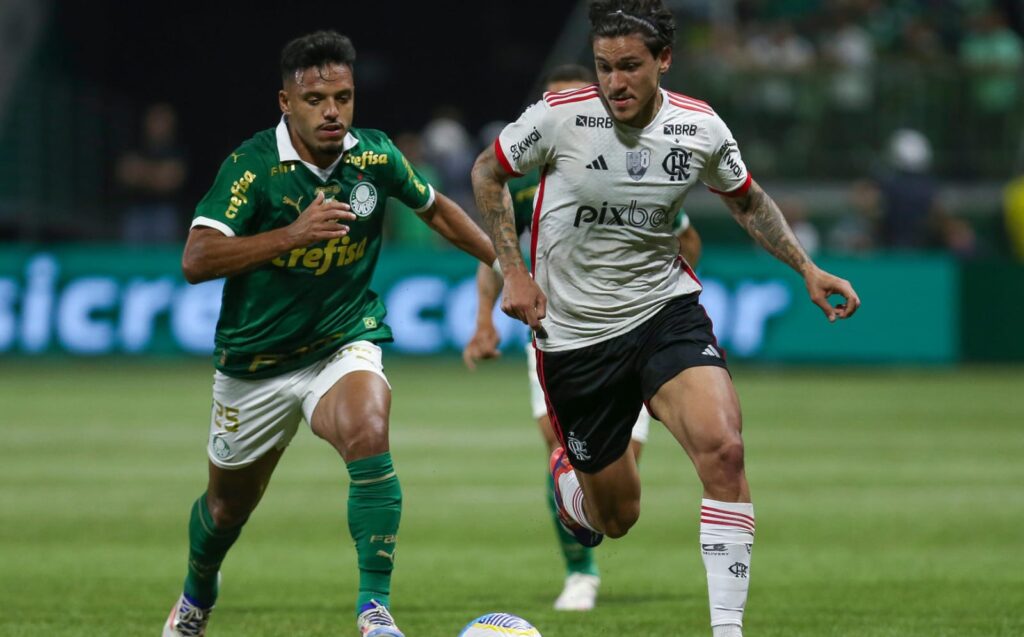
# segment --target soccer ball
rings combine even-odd
[[[541,637],[540,632],[525,619],[512,614],[499,612],[486,614],[473,620],[460,632],[458,637]]]

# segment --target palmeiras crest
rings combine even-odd
[[[638,151],[627,151],[627,170],[630,177],[635,181],[640,181],[645,174],[650,164],[651,151],[647,149],[642,149]]]

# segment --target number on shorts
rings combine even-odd
[[[214,422],[216,426],[229,432],[237,432],[240,424],[239,419],[239,411],[237,408],[226,406],[214,399],[215,415]]]

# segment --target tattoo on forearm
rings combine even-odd
[[[520,253],[518,236],[516,232],[511,196],[504,184],[490,179],[476,180],[476,201],[493,243],[500,262],[504,264],[519,264],[523,261]]]
[[[781,211],[773,200],[759,187],[750,189],[746,195],[736,199],[731,207],[734,215],[754,239],[774,256],[799,272],[810,260],[786,221]]]

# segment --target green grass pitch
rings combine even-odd
[[[734,372],[744,410],[747,463],[759,522],[745,632],[750,637],[987,637],[1024,635],[1024,368],[948,370],[828,369],[787,370],[738,367]],[[555,613],[550,607],[564,575],[543,500],[545,453],[529,414],[523,360],[507,360],[466,373],[456,360],[400,362],[393,359],[387,370],[394,386],[391,444],[406,498],[393,589],[393,613],[408,637],[455,637],[465,622],[486,611],[508,611],[528,618],[547,637],[708,636],[706,590],[697,541],[700,490],[691,466],[663,428],[656,426],[641,466],[644,487],[641,519],[629,535],[598,548],[603,582],[597,611],[584,615]],[[204,363],[26,363],[7,359],[0,366],[0,636],[155,636],[184,579],[188,507],[205,486],[205,450],[211,369]],[[356,635],[351,607],[356,585],[354,553],[345,522],[346,474],[338,457],[304,427],[284,458],[267,495],[224,565],[222,595],[209,632],[215,637]]]

